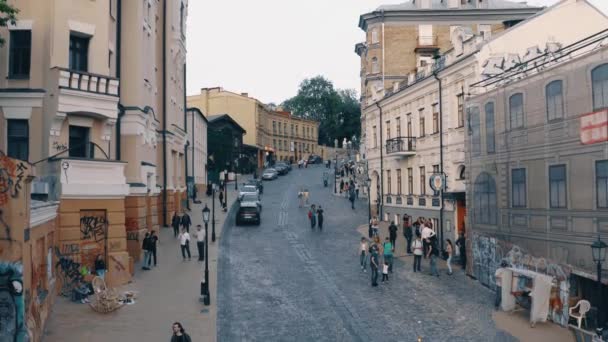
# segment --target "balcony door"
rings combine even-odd
[[[88,61],[89,39],[90,38],[86,37],[78,36],[73,34],[70,36],[69,55],[69,66],[71,70],[86,72],[88,71]]]
[[[69,157],[88,158],[90,156],[88,148],[89,144],[90,128],[88,127],[77,126],[69,125]]]

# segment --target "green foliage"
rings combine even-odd
[[[16,16],[19,10],[12,6],[7,3],[7,0],[0,0],[0,27],[6,27],[9,23],[14,25],[16,22]],[[5,42],[4,38],[0,37],[0,46],[3,46]]]
[[[317,76],[312,78],[304,80],[300,85],[297,95],[283,102],[282,106],[287,110],[292,112],[294,116],[320,121],[319,132],[319,143],[334,146],[334,138],[341,142],[344,138],[351,140],[354,135],[359,141],[360,131],[360,119],[361,111],[355,90],[350,89],[344,90],[340,89],[336,90],[330,81],[321,76]]]

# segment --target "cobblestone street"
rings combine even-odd
[[[261,341],[265,340],[286,341],[416,341],[419,336],[424,341],[514,341],[511,335],[497,329],[492,319],[493,293],[465,275],[460,269],[451,277],[444,274],[439,278],[432,278],[426,273],[411,273],[411,257],[398,258],[390,282],[375,288],[371,288],[369,273],[362,273],[358,264],[358,243],[361,236],[356,228],[367,221],[367,202],[359,201],[354,212],[346,198],[332,196],[333,184],[325,189],[322,184],[322,172],[327,170],[319,166],[306,169],[296,169],[289,175],[265,184],[264,207],[261,226],[226,226],[220,247],[218,283],[218,340],[223,341]],[[324,229],[311,231],[306,214],[307,208],[298,208],[297,192],[301,185],[310,188],[311,203],[320,204],[325,210]],[[428,270],[428,264],[423,260],[423,271]],[[400,235],[396,243],[405,243]]]

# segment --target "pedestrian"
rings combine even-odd
[[[371,286],[374,287],[378,286],[377,280],[378,278],[378,266],[379,268],[378,252],[377,247],[374,245],[371,249],[370,263],[371,271]]]
[[[425,221],[422,225],[422,229],[421,233],[423,244],[423,250],[425,254],[425,258],[426,258],[428,254],[429,242],[431,237],[435,234],[433,230],[429,227],[429,223]]]
[[[495,282],[497,287],[495,297],[495,309],[499,309],[502,299],[502,278],[505,271],[505,269],[508,265],[506,261],[503,260],[500,265],[500,266],[495,272]]]
[[[390,265],[389,267],[389,262],[385,260],[384,263],[382,273],[382,282],[387,281],[387,283],[389,279],[388,276]]]
[[[456,242],[456,244],[459,248],[459,256],[462,268],[462,269],[466,269],[466,242],[465,237],[463,232],[460,232],[459,237]]]
[[[392,274],[393,270],[393,246],[389,239],[389,237],[386,237],[383,246],[383,253],[384,261],[388,263],[389,267],[389,270]]]
[[[154,230],[152,230],[150,234],[149,243],[149,249],[151,254],[150,259],[154,258],[153,259],[155,268],[157,265],[157,243],[159,239]]]
[[[356,198],[358,201],[359,197],[359,184],[355,182],[355,188]]]
[[[186,212],[184,209],[183,214],[181,220],[181,224],[183,228],[185,228],[188,233],[189,233],[189,229],[191,224],[192,224],[190,217]]]
[[[345,184],[343,179],[341,179],[340,184],[340,193],[341,195],[344,189],[344,186]]]
[[[354,205],[355,201],[355,193],[354,189],[351,188],[350,192],[349,193],[349,200],[351,203],[351,207],[354,211],[355,207]]]
[[[179,216],[177,215],[177,211],[173,214],[171,226],[172,225],[174,232],[174,236],[176,239],[179,233],[179,229],[181,220]]]
[[[379,224],[377,216],[374,216],[371,221],[372,235],[373,236],[379,236]]]
[[[223,190],[220,190],[219,195],[218,193],[218,197],[220,204],[220,205],[223,209],[224,205],[224,195]]]
[[[367,256],[367,252],[369,248],[369,245],[367,241],[364,237],[361,238],[360,249],[360,262],[361,270],[366,273]]]
[[[414,232],[416,236],[421,235],[420,226],[420,221],[418,218],[413,224]]]
[[[311,226],[311,230],[312,228],[314,230],[316,223],[316,219],[315,206],[313,203],[310,208],[308,213],[308,217],[310,221]]]
[[[201,224],[197,225],[197,234],[196,232],[197,241],[198,257],[198,261],[204,261],[205,255],[204,251],[205,245],[206,234],[205,230],[203,230]]]
[[[305,205],[309,205],[309,191],[307,187],[304,191],[304,195]]]
[[[186,229],[182,227],[182,232],[179,236],[180,241],[180,245],[183,258],[184,262],[186,259],[186,253],[188,256],[189,261],[191,258],[191,254],[189,246],[190,240],[190,236]]]
[[[398,228],[394,221],[391,221],[391,223],[388,228],[389,232],[390,241],[392,245],[392,251],[394,252],[395,250],[397,234]]]
[[[319,229],[320,230],[324,229],[323,228],[324,214],[323,216],[324,211],[321,206],[320,204],[319,206],[316,212],[317,212],[317,218]]]
[[[341,177],[344,177],[345,175],[344,167],[343,169],[342,167],[340,173]]]
[[[407,254],[412,254],[411,246],[413,234],[412,227],[410,220],[410,219],[407,215],[403,215],[403,234],[406,240],[406,250]]]
[[[437,268],[437,258],[439,255],[439,253],[436,241],[436,237],[431,237],[428,242],[428,249],[427,256],[430,260],[430,265],[431,273],[432,277],[433,275],[439,277],[439,274]]]
[[[151,250],[150,252],[149,245],[150,233],[146,232],[142,244],[142,249],[144,252],[144,256],[142,262],[142,269],[145,270],[150,270],[149,265],[150,267]]]
[[[95,271],[96,275],[102,279],[105,279],[106,267],[105,261],[103,260],[103,256],[100,254],[98,254],[94,264],[95,268]]]
[[[421,261],[423,253],[423,246],[420,235],[416,235],[416,239],[412,242],[412,246],[414,257],[414,261],[413,268],[414,272],[421,272]]]
[[[304,203],[304,191],[302,187],[298,193],[299,204],[299,208],[302,208]]]
[[[451,262],[453,254],[453,245],[451,240],[447,238],[446,243],[447,241],[446,248],[446,257],[447,255],[446,263],[448,270],[448,275],[452,275],[453,273],[451,265]]]
[[[192,342],[191,338],[185,331],[181,323],[177,322],[175,322],[172,327],[173,333],[170,342]]]

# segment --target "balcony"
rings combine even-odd
[[[417,39],[417,45],[415,49],[416,53],[420,52],[425,53],[433,53],[439,50],[438,40],[438,36],[418,36]]]
[[[398,137],[396,138],[388,139],[386,142],[386,152],[388,155],[405,156],[411,156],[416,154],[416,137]]]

